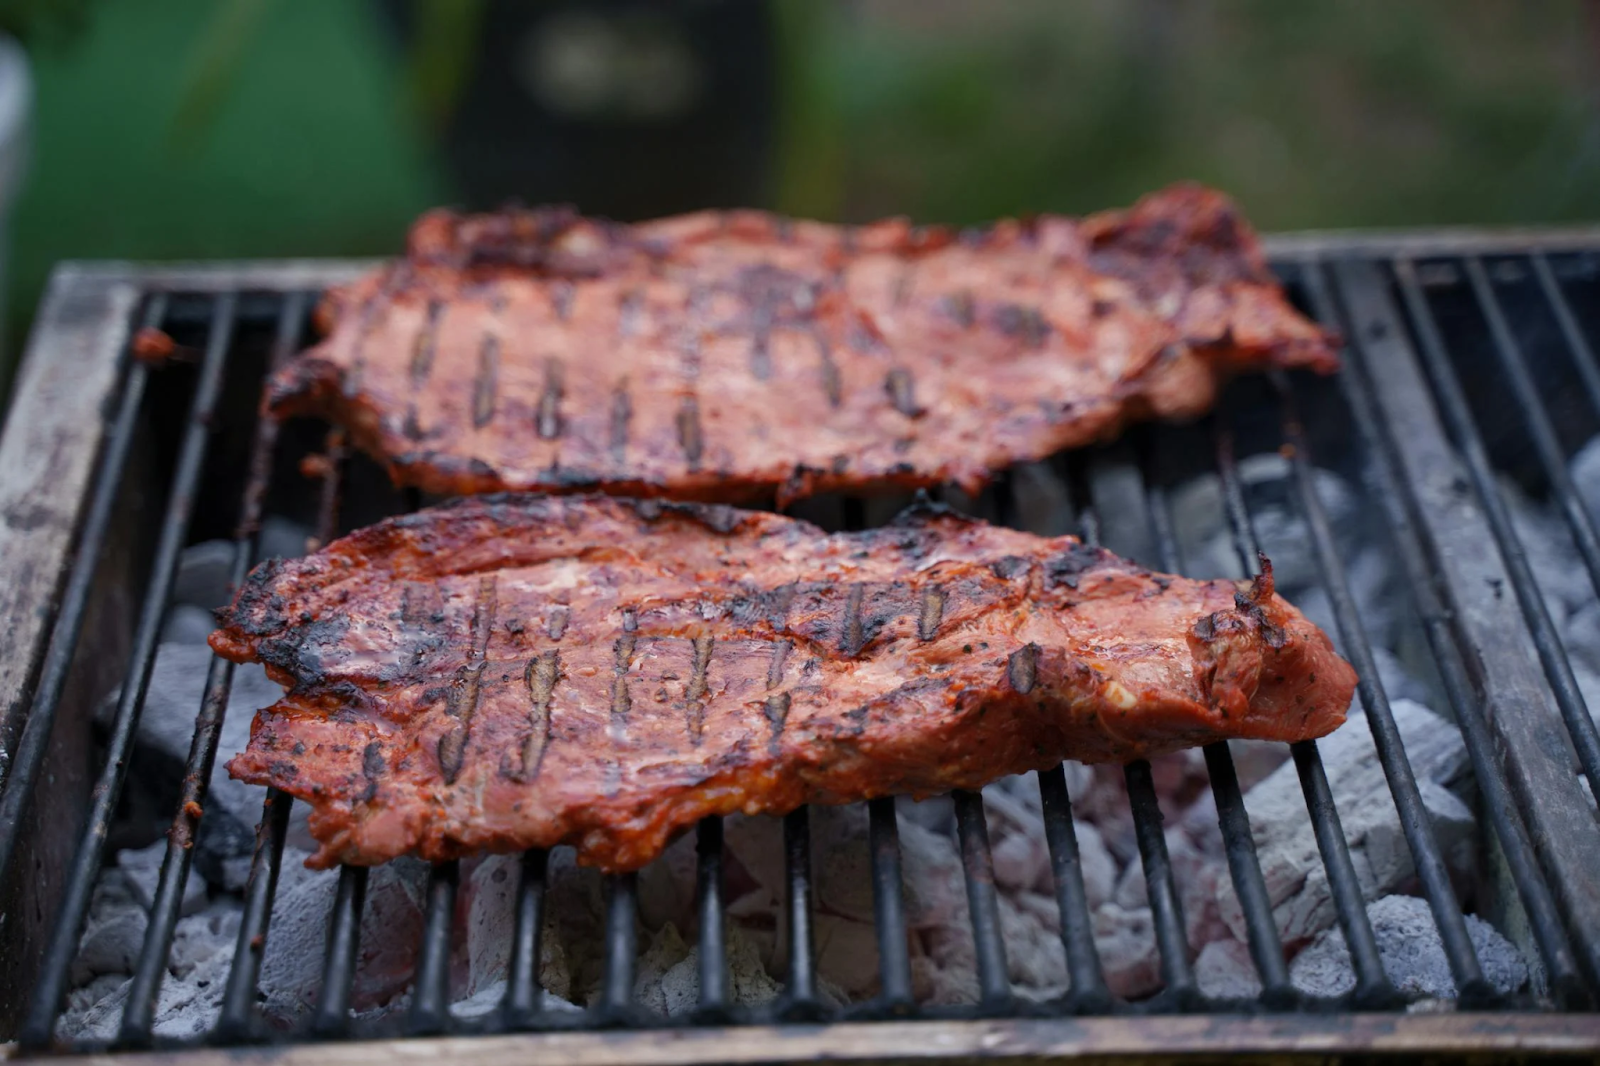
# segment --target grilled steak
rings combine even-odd
[[[1341,724],[1355,678],[1323,633],[1273,593],[1270,574],[1251,585],[1160,576],[1069,537],[1045,539],[922,507],[885,528],[830,536],[796,519],[713,506],[583,497],[500,495],[462,501],[376,524],[301,560],[267,562],[252,572],[210,643],[232,661],[259,660],[290,692],[257,716],[248,749],[228,765],[235,778],[278,787],[313,805],[314,865],[381,862],[409,852],[437,860],[477,851],[575,844],[581,860],[612,871],[636,868],[656,857],[675,834],[704,816],[968,788],[1068,759],[1120,762],[1232,737],[1304,740]]]
[[[722,501],[791,499],[818,491],[957,483],[972,492],[996,469],[1113,435],[1130,419],[1194,416],[1210,407],[1220,379],[1237,370],[1303,366],[1329,372],[1337,366],[1329,336],[1292,309],[1266,269],[1255,236],[1223,195],[1184,185],[1150,196],[1130,210],[1076,220],[1047,216],[962,232],[889,221],[854,229],[742,212],[697,214],[626,227],[552,210],[465,217],[436,211],[414,226],[406,257],[334,293],[321,310],[328,337],[284,369],[271,384],[268,405],[279,414],[317,413],[349,427],[357,444],[387,464],[395,481],[447,495],[521,488]]]

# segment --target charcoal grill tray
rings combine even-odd
[[[1136,453],[1151,530],[1147,563],[1179,567],[1165,487],[1182,475],[1195,438],[1208,442],[1242,566],[1254,567],[1255,535],[1236,460],[1264,448],[1284,454],[1346,650],[1364,676],[1361,697],[1461,996],[1411,1013],[1383,973],[1315,744],[1293,750],[1358,982],[1341,1000],[1306,1000],[1291,989],[1226,747],[1206,752],[1229,862],[1265,991],[1255,1002],[1210,1002],[1197,992],[1148,765],[1126,772],[1166,988],[1151,1000],[1128,1005],[1108,995],[1094,953],[1063,775],[1040,775],[1073,993],[1056,1005],[1021,1005],[1007,985],[980,801],[955,797],[983,998],[972,1009],[921,1009],[911,1000],[893,803],[871,804],[871,844],[883,991],[876,1002],[831,1015],[818,1004],[812,951],[793,950],[783,998],[754,1015],[731,1010],[722,964],[719,823],[700,829],[702,1009],[685,1025],[642,1016],[632,1006],[634,881],[611,879],[602,1003],[575,1019],[540,1014],[534,977],[544,856],[526,860],[505,1010],[474,1026],[448,1014],[447,971],[456,864],[434,868],[411,1010],[400,1033],[351,1033],[347,1007],[366,873],[343,871],[329,935],[323,996],[312,1029],[248,1054],[283,1060],[374,1059],[401,1054],[633,1063],[778,1062],[826,1057],[859,1061],[1380,1054],[1600,1053],[1600,831],[1578,779],[1600,775],[1600,748],[1495,481],[1513,476],[1560,507],[1599,586],[1600,538],[1564,472],[1566,455],[1600,428],[1600,377],[1590,340],[1600,334],[1600,230],[1303,234],[1269,239],[1269,253],[1298,300],[1349,338],[1346,372],[1330,382],[1284,376],[1234,385],[1216,417],[1197,430],[1141,429],[1128,444],[1059,456],[1053,465],[1083,537],[1099,537],[1095,470]],[[333,444],[322,490],[272,474],[299,442],[250,418],[262,368],[300,343],[313,295],[372,266],[362,261],[155,265],[68,263],[55,272],[29,344],[0,456],[0,786],[0,1032],[20,1035],[1,1055],[102,1050],[49,1039],[119,791],[178,551],[187,540],[236,532],[236,575],[251,561],[256,521],[288,497],[311,501],[321,534],[415,502],[385,489]],[[1489,899],[1537,970],[1536,994],[1501,998],[1484,981],[1375,670],[1330,524],[1312,483],[1312,459],[1361,479],[1382,521],[1477,778]],[[234,1061],[237,1045],[263,1041],[252,1004],[288,812],[286,796],[269,796],[221,1023],[201,1041],[167,1047],[149,1031],[232,670],[214,666],[147,938],[116,1051],[159,1046],[173,1059]],[[786,818],[791,943],[811,944],[805,812]],[[141,324],[197,339],[194,364],[166,370],[131,357],[129,340]],[[90,734],[90,701],[122,683],[123,697],[99,763]],[[1015,514],[1017,486],[1007,479],[973,505],[1002,521]],[[847,500],[847,524],[867,514]]]

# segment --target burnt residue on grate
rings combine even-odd
[[[639,876],[606,878],[573,868],[567,851],[309,874],[290,797],[251,794],[252,814],[217,792],[216,759],[254,707],[238,705],[234,668],[219,664],[184,691],[192,733],[166,749],[182,772],[164,843],[110,853],[106,834],[176,697],[145,686],[182,628],[191,516],[205,535],[226,510],[238,529],[213,555],[233,583],[260,552],[264,520],[295,522],[317,542],[419,502],[386,488],[379,471],[310,424],[257,425],[233,403],[302,341],[310,292],[182,293],[146,302],[141,324],[194,335],[203,356],[185,427],[166,452],[174,464],[159,550],[91,811],[21,1036],[25,1046],[145,1046],[165,1038],[234,1043],[285,1030],[299,1038],[764,1021],[1211,1011],[1396,1010],[1422,997],[1492,1008],[1583,1008],[1600,974],[1600,888],[1577,871],[1600,868],[1600,832],[1582,797],[1600,765],[1587,697],[1600,698],[1600,444],[1600,373],[1593,356],[1596,257],[1532,255],[1325,263],[1314,254],[1284,267],[1298,297],[1352,340],[1349,370],[1336,381],[1242,380],[1205,426],[1148,428],[1118,445],[1017,468],[976,501],[948,491],[943,502],[1042,533],[1070,532],[1165,571],[1248,578],[1264,549],[1285,592],[1335,636],[1364,678],[1350,725],[1316,745],[1223,746],[1124,769],[1067,766],[950,798],[708,821]],[[129,360],[54,639],[0,804],[13,813],[40,799],[39,761],[142,413],[168,371]],[[889,520],[893,503],[817,500],[804,511],[844,528]],[[539,430],[560,431],[561,376],[550,374]],[[14,858],[15,822],[0,821],[0,874]],[[914,382],[895,370],[884,387],[913,406]],[[1473,588],[1450,555],[1474,539]],[[940,626],[943,604],[920,604],[919,631]],[[1522,700],[1540,713],[1506,714],[1504,699]],[[239,414],[254,433],[215,432]],[[1514,946],[1484,919],[1523,931]]]

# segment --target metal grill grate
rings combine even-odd
[[[1548,253],[1520,240],[1283,240],[1274,245],[1284,279],[1314,314],[1348,337],[1347,370],[1333,382],[1285,377],[1235,385],[1218,414],[1199,429],[1141,429],[1123,447],[1060,456],[1054,467],[1081,538],[1098,544],[1103,525],[1094,490],[1100,465],[1133,456],[1155,568],[1184,572],[1168,489],[1195,464],[1192,443],[1207,441],[1238,559],[1246,574],[1256,570],[1259,544],[1236,456],[1244,439],[1281,453],[1345,653],[1361,674],[1359,697],[1464,1009],[1531,1012],[1509,1029],[1526,1048],[1558,1029],[1560,1013],[1588,1010],[1600,976],[1600,829],[1577,784],[1576,766],[1600,795],[1600,739],[1500,492],[1504,440],[1530,442],[1535,472],[1566,520],[1596,590],[1600,590],[1600,537],[1566,470],[1568,451],[1541,383],[1566,373],[1581,387],[1589,433],[1600,430],[1600,373],[1589,340],[1600,287],[1600,239],[1560,237]],[[1228,745],[1204,750],[1227,862],[1263,991],[1256,1002],[1213,1003],[1199,993],[1150,764],[1136,761],[1124,772],[1159,952],[1163,991],[1137,1004],[1111,996],[1096,951],[1066,778],[1059,768],[1038,777],[1071,994],[1043,1007],[1012,995],[982,797],[957,792],[953,802],[981,995],[972,1008],[925,1008],[914,1002],[895,803],[869,803],[869,852],[882,990],[873,1002],[834,1012],[820,999],[813,925],[810,824],[804,808],[783,819],[788,967],[782,998],[755,1013],[733,1007],[727,969],[721,820],[706,820],[697,831],[700,1002],[691,1023],[1127,1015],[1398,1012],[1408,1003],[1387,977],[1317,744],[1291,749],[1357,984],[1339,1001],[1310,1001],[1293,987]],[[269,369],[301,344],[315,291],[352,273],[350,264],[235,269],[66,271],[58,279],[34,340],[30,366],[58,357],[64,319],[103,305],[103,333],[122,349],[131,324],[198,332],[204,339],[118,702],[74,857],[28,992],[18,1037],[25,1050],[48,1049],[124,779],[180,551],[190,536],[225,385],[239,385],[243,338],[270,338]],[[1475,775],[1486,837],[1500,852],[1543,979],[1537,995],[1503,998],[1485,978],[1389,704],[1329,517],[1316,488],[1311,450],[1342,438],[1328,420],[1348,419],[1339,459],[1363,472]],[[112,351],[118,367],[93,477],[79,486],[75,556],[31,653],[40,662],[24,710],[0,721],[13,760],[0,767],[0,884],[17,858],[31,808],[52,802],[43,768],[104,549],[116,531],[117,495],[138,450],[140,416],[166,372]],[[438,864],[427,881],[424,928],[405,1034],[663,1026],[634,1004],[636,882],[632,875],[608,878],[600,1002],[580,1016],[542,1012],[538,974],[547,856],[538,850],[523,857],[503,1009],[471,1024],[452,1016],[448,984],[459,865]],[[148,1047],[234,668],[213,663],[117,1047]],[[272,790],[262,812],[234,959],[213,1044],[264,1038],[254,1008],[292,800]],[[305,1039],[354,1036],[350,1019],[368,871],[341,870],[327,940],[321,994]],[[258,423],[241,480],[231,574],[236,585],[255,561],[281,434],[271,421]],[[316,537],[337,536],[349,465],[337,432],[328,438]],[[1453,347],[1452,331],[1482,338],[1511,400],[1464,389],[1462,378],[1482,371]],[[1024,490],[1006,477],[980,502],[997,521],[1014,520]],[[846,505],[845,525],[862,525],[863,508]],[[116,290],[121,302],[85,298]]]

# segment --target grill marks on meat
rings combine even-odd
[[[1304,366],[1328,372],[1336,366],[1330,337],[1291,308],[1264,264],[1256,237],[1225,197],[1197,186],[1180,186],[1149,196],[1131,209],[1078,220],[1049,216],[961,233],[893,220],[853,229],[742,212],[706,213],[623,227],[552,210],[467,217],[435,211],[413,227],[407,257],[333,293],[321,311],[329,336],[278,373],[268,403],[279,414],[317,413],[348,426],[359,445],[386,463],[396,481],[448,495],[515,489],[701,499],[790,499],[819,491],[956,482],[974,491],[995,469],[1109,436],[1132,419],[1193,416],[1211,406],[1219,380],[1238,370]]]
[[[496,606],[496,581],[493,575],[479,579],[474,600],[468,661],[457,672],[456,682],[446,693],[446,713],[457,720],[439,739],[437,747],[438,761],[446,784],[454,784],[460,772],[470,729],[479,704],[483,673],[487,665],[485,659]]]
[[[261,660],[289,692],[257,716],[248,749],[229,764],[235,777],[284,789],[312,805],[311,829],[322,845],[313,864],[378,863],[408,852],[438,860],[478,851],[575,844],[583,861],[614,871],[639,868],[700,817],[737,811],[783,813],[807,802],[836,803],[904,793],[924,796],[1074,759],[1119,762],[1236,736],[1293,741],[1323,735],[1341,723],[1355,679],[1321,632],[1273,593],[1269,577],[1250,586],[1162,577],[1069,538],[1044,539],[923,508],[880,530],[829,536],[799,520],[723,507],[608,498],[505,495],[471,499],[379,523],[304,559],[259,566],[226,611],[211,646],[233,661]]]

